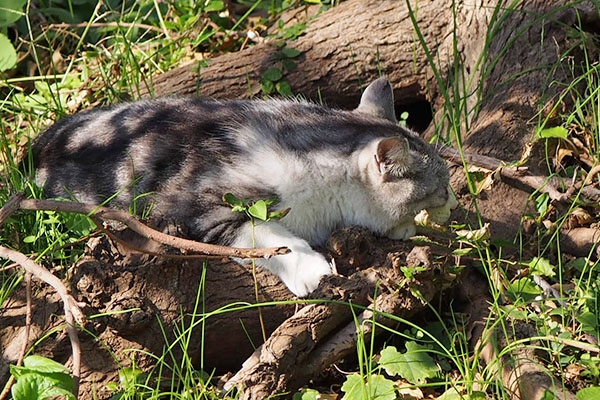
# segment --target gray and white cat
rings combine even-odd
[[[394,114],[392,90],[388,81],[380,77],[365,90],[358,108],[353,111],[331,110],[308,102],[287,100],[243,101],[217,101],[192,98],[163,98],[92,110],[64,118],[38,137],[32,148],[37,169],[37,183],[44,187],[47,197],[73,197],[82,202],[99,203],[120,191],[110,204],[114,207],[127,209],[136,194],[147,193],[155,205],[153,213],[161,213],[185,228],[189,237],[201,241],[239,247],[252,247],[251,226],[246,216],[232,211],[221,199],[229,191],[241,199],[279,198],[274,209],[292,209],[284,219],[259,224],[255,229],[256,247],[288,246],[292,253],[259,261],[260,265],[275,274],[298,296],[305,296],[317,287],[322,276],[332,273],[332,265],[310,246],[323,244],[333,230],[350,225],[359,225],[391,238],[405,239],[415,233],[413,218],[420,210],[447,206],[452,201],[447,190],[449,177],[446,166],[434,150],[414,133],[398,125]]]

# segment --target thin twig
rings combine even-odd
[[[288,254],[290,250],[286,247],[246,249],[223,246],[198,242],[169,235],[151,228],[142,223],[126,212],[88,204],[62,201],[29,199],[23,199],[23,194],[18,194],[11,197],[0,211],[0,225],[13,213],[18,209],[40,211],[38,210],[71,212],[121,222],[137,233],[156,242],[186,251],[198,252],[204,255],[241,258],[269,258],[276,255]]]
[[[532,175],[527,172],[527,168],[507,165],[504,161],[491,157],[477,154],[463,152],[465,161],[469,164],[484,168],[491,171],[497,171],[501,176],[515,180],[533,189],[549,195],[552,200],[559,202],[568,202],[578,189],[571,186],[566,193],[559,192],[550,182],[547,176]],[[457,150],[442,145],[438,150],[439,154],[444,158],[454,163],[462,164],[461,156]],[[586,196],[600,198],[600,191],[590,187],[584,187],[581,192]],[[587,176],[589,177],[594,170],[599,167],[594,167]],[[586,179],[586,186],[591,182],[591,179]],[[597,170],[594,175],[598,173]]]
[[[71,343],[73,363],[74,392],[77,395],[79,383],[81,362],[81,349],[77,334],[77,330],[75,326],[75,321],[82,326],[85,320],[85,316],[81,309],[85,303],[80,303],[71,295],[66,287],[61,280],[20,252],[1,246],[0,247],[0,258],[8,259],[19,264],[29,273],[53,287],[60,296],[64,306],[65,317],[67,324],[67,329]]]
[[[103,226],[99,219],[91,216],[92,221],[96,224],[98,230],[108,236],[112,240],[119,243],[131,251],[152,256],[158,257],[180,259],[222,259],[224,256],[197,254],[170,254],[151,251],[135,245],[123,239],[113,232]]]

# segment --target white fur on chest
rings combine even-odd
[[[275,149],[264,146],[260,151],[254,152],[242,175],[238,179],[255,180],[259,177],[277,192],[279,198],[278,209],[291,208],[290,213],[279,222],[294,234],[314,245],[322,245],[334,230],[351,225],[360,225],[381,233],[387,230],[390,222],[385,214],[376,208],[361,177],[360,153],[349,156],[343,156],[327,150],[315,150],[307,154],[302,158],[281,149]]]

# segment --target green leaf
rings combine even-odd
[[[507,295],[514,301],[521,299],[527,302],[534,300],[538,296],[543,292],[531,279],[527,277],[523,277],[511,283],[510,284],[507,291]]]
[[[293,71],[297,69],[297,64],[293,61],[288,59],[284,59],[283,61],[282,59],[282,64],[283,68],[289,71]]]
[[[268,69],[263,73],[262,77],[268,81],[273,82],[275,82],[281,79],[283,75],[282,71],[278,68],[274,67],[272,67]]]
[[[28,0],[2,0],[0,3],[0,27],[5,27],[15,22],[23,16],[24,14],[22,10],[23,6]],[[0,43],[0,49],[3,47]]]
[[[567,138],[568,134],[568,130],[565,128],[561,126],[557,126],[557,127],[542,129],[537,132],[537,136],[541,138],[563,138],[563,139]]]
[[[40,387],[40,382],[42,378],[38,375],[34,374],[27,374],[19,377],[11,389],[12,398],[15,400],[34,400],[41,399],[39,387]]]
[[[126,367],[119,370],[119,379],[121,387],[125,389],[133,387],[137,382],[138,377],[144,372],[134,367]]]
[[[17,55],[15,50],[12,44],[8,38],[4,34],[0,33],[0,71],[8,70],[12,68],[16,65],[17,59]]]
[[[225,9],[225,6],[224,1],[220,0],[212,0],[208,2],[208,4],[204,7],[204,11],[207,12],[217,11],[221,11]]]
[[[314,389],[306,388],[301,391],[294,394],[293,399],[294,400],[316,400],[320,399],[320,393]]]
[[[273,82],[270,81],[265,79],[261,79],[261,88],[264,94],[271,94],[275,90],[275,86]]]
[[[594,312],[586,311],[577,316],[576,320],[582,324],[582,328],[585,332],[593,334],[598,326],[598,317]]]
[[[555,394],[550,391],[546,389],[544,392],[544,393],[540,400],[553,400],[557,398],[557,397]]]
[[[227,193],[223,195],[223,201],[227,204],[232,207],[237,206],[243,206],[243,204],[241,200],[231,193]]]
[[[36,241],[37,237],[33,235],[30,235],[23,238],[23,242],[26,243],[32,243]]]
[[[428,349],[412,341],[405,344],[407,350],[406,353],[399,353],[394,346],[389,346],[382,350],[379,363],[386,371],[389,375],[399,375],[411,383],[416,384],[424,383],[427,378],[432,378],[437,375],[439,368],[434,362],[431,356],[427,353]]]
[[[293,96],[293,93],[291,87],[287,81],[281,81],[276,83],[276,88],[279,94],[283,96],[289,97]]]
[[[284,55],[289,58],[294,58],[298,56],[302,53],[301,51],[293,48],[285,47],[281,50]]]
[[[438,397],[438,400],[485,400],[486,396],[484,392],[477,391],[473,391],[470,395],[463,393],[465,389],[461,386],[453,387],[445,391],[442,395]]]
[[[395,387],[393,382],[380,375],[372,375],[369,382],[365,383],[362,377],[358,374],[347,375],[346,380],[342,386],[342,390],[345,394],[343,399],[348,400],[362,400],[365,398],[364,394],[366,394],[368,399],[373,400],[392,400],[396,399]]]
[[[57,372],[64,373],[68,373],[71,371],[63,365],[55,361],[48,358],[36,355],[32,355],[27,357],[23,360],[23,366],[35,371],[40,372],[48,373]]]
[[[249,213],[254,217],[261,220],[266,221],[267,217],[267,206],[264,200],[259,200],[253,204],[248,210]]]
[[[469,247],[469,248],[456,249],[452,251],[453,256],[454,255],[461,256],[465,256],[473,252],[474,250],[474,249]]]
[[[543,193],[535,199],[535,207],[537,211],[540,216],[544,216],[546,213],[548,209],[549,201],[549,197],[548,193]]]
[[[577,400],[596,400],[600,398],[600,387],[589,387],[587,388],[581,389],[576,395]]]
[[[555,268],[547,259],[539,257],[535,257],[527,264],[530,269],[530,273],[534,275],[551,277],[555,276]]]
[[[405,111],[401,113],[400,118],[402,120],[407,120],[409,116],[409,113],[406,111]]]
[[[292,208],[288,208],[283,210],[271,212],[269,212],[268,220],[279,220],[286,216],[289,212],[291,209]]]

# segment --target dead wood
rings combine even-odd
[[[371,335],[383,332],[382,328],[376,330],[374,324],[396,327],[398,323],[385,315],[407,318],[424,309],[440,289],[439,279],[434,279],[436,269],[431,260],[428,248],[415,247],[407,257],[395,257],[387,268],[373,268],[359,271],[346,280],[329,276],[313,296],[317,298],[326,298],[335,293],[336,303],[309,305],[282,323],[264,344],[243,364],[242,368],[224,386],[228,390],[235,386],[242,390],[242,399],[263,399],[275,393],[293,392],[318,375],[327,368],[355,351],[359,335],[363,334],[366,341],[370,340]],[[399,266],[404,265],[424,267],[426,269],[409,281],[399,272]],[[346,259],[356,257],[356,249],[348,254],[338,254]],[[341,248],[335,237],[329,247]],[[356,238],[365,233],[355,230],[351,235]],[[341,299],[348,304],[339,304]],[[340,299],[339,293],[345,294]],[[342,247],[347,249],[345,242]]]

